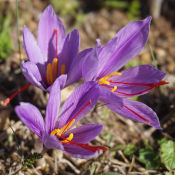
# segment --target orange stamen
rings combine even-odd
[[[60,129],[61,133],[60,135],[62,135],[64,133],[74,124],[75,120],[74,118],[73,120],[71,120],[64,126]]]
[[[61,66],[61,74],[65,74],[66,70],[66,68],[64,64]]]
[[[51,70],[52,68],[52,72],[53,82],[54,82],[58,76],[58,59],[56,58],[54,58],[52,62],[52,66]]]
[[[53,82],[52,71],[52,67],[50,62],[47,66],[47,70],[46,75],[47,82],[50,86]]]
[[[63,137],[61,136],[74,124],[76,116],[77,117],[90,103],[91,105],[91,101],[90,101],[85,105],[83,106],[69,122],[60,129],[55,129],[49,134],[52,135],[56,135],[58,139]],[[59,141],[62,143],[68,143],[72,140],[74,135],[73,134],[72,132],[67,139],[66,137],[64,140],[65,141]]]
[[[5,99],[2,103],[2,106],[7,106],[12,99],[20,93],[24,91],[30,87],[31,85],[32,84],[27,84],[27,85],[18,90],[9,97]]]
[[[72,132],[67,139],[66,137],[66,140],[60,141],[62,143],[68,143],[72,140],[74,136]]]
[[[138,117],[143,120],[149,124],[152,123],[150,121],[146,119],[142,116],[137,113],[128,107],[129,106],[124,105],[124,107],[134,114]]]

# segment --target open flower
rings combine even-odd
[[[147,42],[150,25],[151,17],[147,17],[146,19],[132,22],[127,25],[118,32],[114,38],[101,48],[100,40],[97,40],[98,44],[94,47],[90,54],[86,57],[85,61],[82,67],[82,74],[85,81],[92,81],[96,82],[96,86],[98,85],[100,92],[100,96],[99,100],[112,110],[120,115],[135,121],[142,122],[160,129],[159,119],[154,111],[144,104],[139,102],[128,99],[130,97],[142,95],[149,92],[154,88],[158,86],[166,84],[166,81],[160,81],[165,77],[165,73],[156,69],[152,66],[148,65],[143,65],[129,68],[121,72],[116,72],[125,65],[128,61],[139,53]]]
[[[61,114],[59,116],[60,96],[60,88],[59,79],[57,79],[51,88],[50,94],[46,110],[46,117],[44,122],[42,115],[36,107],[29,103],[20,103],[20,105],[15,108],[15,110],[20,119],[27,125],[29,129],[33,131],[39,138],[39,139],[43,141],[44,146],[49,149],[59,149],[74,157],[81,158],[91,158],[100,154],[102,151],[107,149],[106,147],[98,146],[91,146],[86,144],[95,138],[103,130],[103,126],[99,124],[86,124],[76,128],[72,129],[72,128],[83,116],[89,112],[96,103],[98,96],[98,88],[95,87],[93,82],[88,82],[81,85],[74,91],[64,104],[62,108]]]
[[[74,30],[67,35],[65,34],[65,30],[63,25],[59,18],[55,14],[51,5],[49,5],[42,14],[39,22],[37,39],[38,37],[38,41],[37,43],[34,37],[25,25],[23,31],[23,35],[24,47],[29,61],[25,62],[22,62],[21,67],[23,73],[27,80],[32,84],[46,91],[49,91],[51,86],[58,76],[60,79],[60,84],[62,88],[77,81],[81,78],[81,61],[87,53],[88,49],[83,51],[78,54],[80,39],[78,30]]]

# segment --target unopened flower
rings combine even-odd
[[[135,101],[128,99],[128,98],[145,94],[152,90],[154,88],[158,86],[166,84],[166,82],[161,80],[165,77],[165,73],[156,69],[150,65],[142,65],[130,68],[120,72],[116,72],[126,64],[129,60],[137,55],[143,48],[147,41],[149,32],[151,17],[147,17],[146,19],[132,22],[127,25],[118,32],[114,38],[110,41],[103,47],[101,47],[100,40],[97,40],[98,44],[93,49],[89,55],[87,56],[82,68],[82,74],[85,81],[94,81],[98,86],[100,90],[100,96],[99,100],[112,110],[120,115],[135,121],[143,122],[156,128],[160,129],[160,126],[158,118],[155,112],[150,108],[144,104],[140,102]]]
[[[51,86],[58,77],[60,77],[60,84],[62,89],[65,86],[69,85],[77,81],[81,78],[81,66],[82,60],[87,53],[88,49],[83,51],[78,54],[80,39],[78,30],[74,30],[67,35],[65,34],[65,30],[63,25],[59,18],[56,15],[51,5],[49,5],[44,11],[41,16],[38,27],[38,33],[37,37],[38,39],[38,43],[32,34],[25,25],[23,31],[23,35],[24,47],[29,61],[25,62],[22,62],[21,67],[23,73],[27,80],[32,84],[46,91],[49,91]]]
[[[102,153],[103,150],[107,150],[107,148],[102,146],[91,146],[86,144],[95,138],[103,130],[103,126],[99,124],[86,124],[76,128],[72,128],[83,116],[89,112],[96,103],[98,96],[98,88],[94,87],[94,82],[88,82],[83,84],[78,87],[66,101],[63,106],[59,116],[60,96],[60,83],[58,78],[51,88],[50,94],[46,110],[46,117],[44,121],[42,116],[38,109],[30,103],[20,103],[20,105],[15,108],[15,110],[20,119],[27,125],[29,129],[35,133],[39,138],[39,139],[43,141],[45,148],[52,149],[58,149],[62,150],[71,156],[79,158],[91,158],[98,155]]]

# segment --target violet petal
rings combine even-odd
[[[28,128],[32,131],[41,139],[42,137],[42,133],[44,130],[44,121],[42,116],[39,110],[33,105],[29,103],[25,103],[21,102],[20,105],[16,106],[15,108],[15,112],[16,112],[18,116]]]

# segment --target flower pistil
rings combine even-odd
[[[54,84],[53,83],[56,79],[58,76],[58,50],[57,46],[58,42],[58,30],[56,29],[55,28],[54,32],[56,36],[56,59],[55,57],[52,61],[52,63],[48,63],[47,65],[46,74],[46,80],[48,85]],[[61,67],[61,74],[65,74],[66,70],[66,66],[63,64]]]
[[[75,120],[74,118],[73,120],[72,120],[65,125],[60,129],[55,129],[49,134],[51,135],[55,135],[59,138],[74,124]],[[63,143],[67,143],[70,142],[73,138],[73,134],[72,132],[69,136],[70,137],[68,137],[64,140],[59,142]]]

